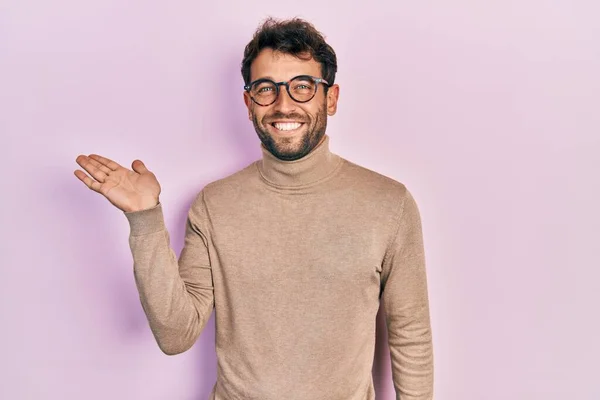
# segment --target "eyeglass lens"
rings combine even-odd
[[[315,95],[317,86],[314,80],[309,77],[297,77],[290,81],[289,86],[289,94],[295,101],[302,102],[309,101]],[[254,84],[250,89],[251,94],[256,102],[262,105],[269,105],[276,101],[277,95],[277,87],[273,82],[267,81],[262,81]]]

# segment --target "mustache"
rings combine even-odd
[[[307,122],[306,117],[298,113],[294,113],[286,114],[283,113],[278,111],[279,112],[275,112],[272,114],[267,116],[266,115],[264,119],[265,123],[270,124],[275,121],[278,120],[284,119],[295,120],[303,123]]]

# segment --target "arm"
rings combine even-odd
[[[387,250],[383,265],[382,276],[382,297],[385,310],[393,377],[397,400],[431,400],[433,396],[433,355],[424,251],[420,215],[416,204],[410,192],[406,191],[397,224],[397,230]]]
[[[196,198],[189,211],[186,226],[184,247],[178,261],[170,245],[169,235],[165,227],[161,204],[146,210],[125,213],[130,225],[129,242],[134,262],[134,275],[142,306],[149,322],[150,327],[161,350],[168,355],[181,353],[189,349],[196,341],[210,317],[214,304],[212,274],[208,255],[207,244],[203,222],[206,216],[202,194]]]

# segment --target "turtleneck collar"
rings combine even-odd
[[[280,160],[272,154],[261,144],[261,148],[263,156],[257,165],[260,173],[262,177],[267,183],[277,187],[286,188],[297,188],[309,186],[317,183],[331,175],[339,167],[342,160],[339,156],[331,152],[329,148],[329,136],[326,134],[324,139],[318,146],[305,156],[297,160],[291,161]]]

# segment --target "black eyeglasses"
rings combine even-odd
[[[324,79],[307,75],[301,75],[293,78],[286,82],[276,82],[266,78],[262,78],[254,81],[243,87],[249,93],[252,100],[257,104],[261,106],[267,106],[273,104],[277,99],[279,95],[279,86],[285,85],[289,96],[295,101],[301,103],[305,103],[309,101],[316,95],[319,83],[323,83],[328,87],[332,86]]]

